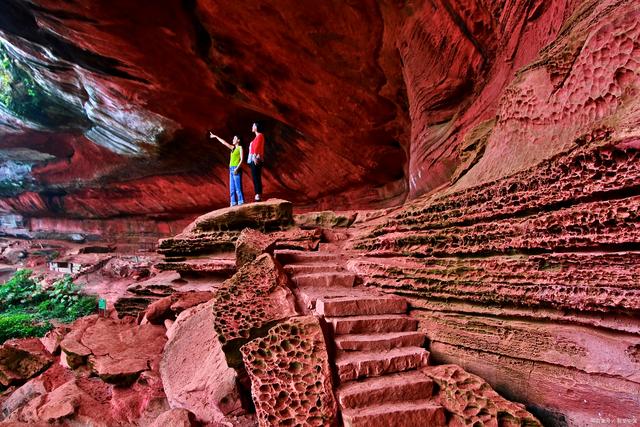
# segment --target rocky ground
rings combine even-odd
[[[165,256],[123,254],[85,245],[67,245],[62,259],[86,262],[75,280],[92,282],[90,289],[109,299],[107,316],[92,315],[57,327],[42,339],[11,340],[0,346],[1,425],[184,426],[207,425],[211,426],[297,425],[378,425],[387,415],[399,425],[469,425],[480,422],[490,425],[540,425],[522,406],[501,398],[485,381],[454,365],[431,366],[423,332],[391,333],[395,320],[381,322],[375,318],[406,311],[408,305],[401,296],[394,300],[361,285],[361,279],[342,267],[359,254],[345,248],[353,231],[380,219],[366,213],[336,214],[330,212],[299,216],[292,228],[291,203],[276,201],[219,211],[201,217],[176,237],[161,241],[158,248]],[[20,241],[6,245],[11,248],[21,247],[28,255],[14,258],[38,270],[44,267],[28,254],[34,242]],[[417,318],[399,314],[390,315],[417,327]],[[361,328],[364,335],[344,335],[346,328]],[[420,350],[419,359],[403,353]],[[349,320],[364,315],[372,320]],[[181,272],[170,271],[171,264]],[[225,252],[230,244],[234,252]]]

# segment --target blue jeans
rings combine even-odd
[[[231,206],[235,206],[237,204],[244,204],[244,199],[242,187],[242,171],[235,175],[235,171],[237,167],[231,166],[229,170],[230,200]]]

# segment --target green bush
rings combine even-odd
[[[48,293],[48,299],[40,303],[37,309],[39,317],[43,319],[50,319],[54,318],[64,322],[71,322],[80,317],[88,315],[95,311],[97,303],[97,297],[83,294],[80,287],[74,284],[70,276],[66,275],[64,278],[56,282]]]
[[[8,310],[14,307],[18,307],[33,306],[44,300],[46,296],[41,287],[32,277],[32,270],[18,270],[11,279],[7,281],[4,285],[0,286],[0,312]]]
[[[32,270],[19,270],[4,285],[0,285],[0,343],[10,338],[21,338],[33,336],[41,336],[51,328],[49,321],[55,319],[64,323],[69,323],[80,317],[91,314],[96,310],[97,300],[95,296],[83,294],[81,288],[72,281],[68,275],[54,283],[50,289],[43,289],[32,276]]]
[[[48,331],[51,329],[51,325],[47,322],[40,323],[36,321],[33,315],[31,314],[17,312],[1,313],[0,316],[0,343],[2,343],[9,339],[16,338],[39,337],[43,336]]]

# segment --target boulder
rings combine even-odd
[[[71,329],[68,326],[62,325],[53,329],[47,333],[44,337],[40,338],[41,342],[47,351],[52,354],[57,354],[60,350],[60,344],[66,335]]]
[[[205,291],[192,291],[190,292],[178,292],[172,295],[160,299],[149,305],[145,312],[144,319],[150,323],[157,325],[163,325],[166,320],[174,320],[183,311],[194,306],[199,305],[208,301],[213,297],[213,293]]]
[[[272,255],[275,248],[276,239],[270,236],[264,234],[257,230],[246,228],[241,233],[235,244],[235,264],[237,268],[239,268],[251,262],[264,253],[268,253]]]
[[[235,242],[239,236],[240,231],[246,228],[252,228],[267,231],[277,230],[289,226],[293,223],[291,202],[277,199],[271,199],[266,202],[247,204],[217,210],[199,217],[184,229],[182,233],[172,238],[160,240],[158,252],[171,256],[193,255],[198,254],[233,251],[235,247]]]
[[[180,408],[176,408],[163,413],[148,427],[165,427],[169,426],[174,427],[195,427],[199,425],[196,421],[194,414],[185,409]]]
[[[283,425],[337,425],[337,404],[334,398],[331,368],[322,330],[317,318],[313,316],[292,318],[270,329],[266,337],[256,339],[244,345],[241,349],[243,360],[251,381],[252,396],[254,401],[260,426]]]
[[[39,373],[49,366],[53,361],[53,357],[45,348],[38,338],[29,338],[27,339],[18,339],[6,341],[0,348],[0,385],[6,387],[13,384],[17,384],[26,381]]]
[[[80,378],[71,378],[66,382],[49,392],[34,398],[21,408],[10,415],[7,421],[37,425],[41,423],[68,425],[71,420],[71,425],[87,425],[99,427],[106,427],[119,424],[113,417],[110,402],[112,388],[98,379]]]
[[[511,426],[543,426],[531,413],[525,409],[524,405],[506,400],[501,396],[483,379],[466,371],[461,366],[451,364],[447,365],[431,366],[422,368],[421,372],[432,379],[438,387],[434,400],[452,414],[452,420],[450,425],[488,425]]]
[[[164,327],[149,324],[143,325],[136,325],[128,322],[99,318],[94,325],[88,327],[82,335],[81,344],[90,350],[89,363],[93,372],[106,382],[119,385],[128,385],[134,382],[140,373],[146,370],[151,370],[158,364],[161,353],[166,340]]]
[[[221,344],[212,326],[214,322],[213,310],[214,300],[186,310],[180,314],[168,333],[170,337],[166,344],[160,365],[160,372],[165,393],[172,408],[183,408],[195,414],[198,420],[205,423],[221,422],[225,416],[244,413],[237,387],[237,372],[228,366]]]
[[[75,369],[86,364],[88,356],[91,355],[91,350],[81,343],[81,338],[86,329],[97,321],[98,316],[96,315],[79,318],[70,326],[71,330],[62,340],[60,343],[60,347],[62,351],[61,358],[65,365],[71,369]]]
[[[293,295],[288,286],[288,277],[278,262],[270,254],[263,254],[252,262],[242,267],[234,276],[223,283],[216,291],[213,299],[214,323],[214,328],[226,354],[231,367],[240,367],[242,363],[238,348],[254,335],[272,326],[274,322],[297,314]]]
[[[88,365],[93,373],[97,375],[106,382],[124,386],[132,384],[141,372],[156,369],[164,345],[166,340],[164,327],[150,324],[138,325],[129,320],[116,320],[91,316],[76,322],[72,327],[72,331],[63,339],[60,345],[65,355],[65,359],[70,369],[76,369],[84,365]]]
[[[327,228],[342,228],[349,227],[353,224],[357,217],[357,212],[338,213],[331,211],[322,211],[320,212],[312,212],[295,215],[295,224],[300,227],[307,229],[320,227]]]

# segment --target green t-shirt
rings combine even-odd
[[[230,167],[237,166],[240,164],[241,160],[241,148],[239,145],[233,150],[232,151],[230,157],[230,161],[229,165]]]

